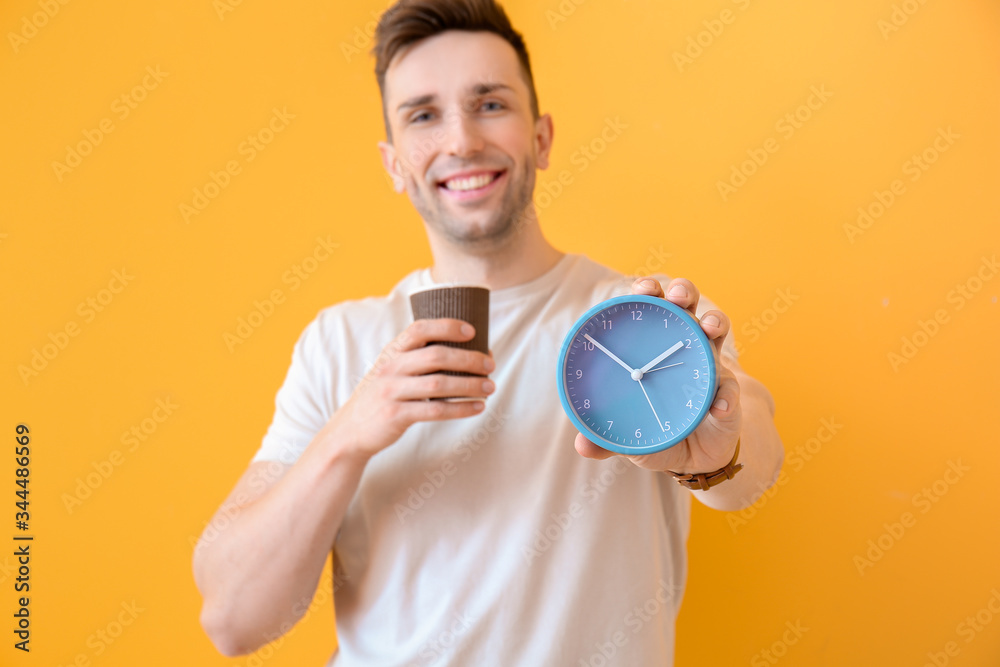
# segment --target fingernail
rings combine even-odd
[[[714,402],[713,407],[721,411],[726,411],[728,408],[728,403],[724,398],[719,398]]]
[[[639,281],[639,285],[644,288],[649,289],[654,289],[656,286],[655,282],[651,279],[646,279]]]
[[[484,392],[489,393],[495,390],[495,383],[490,380],[485,380],[482,384],[482,388]]]
[[[686,288],[680,284],[676,284],[669,289],[668,295],[674,297],[678,298],[682,298],[687,297],[688,294]]]
[[[484,408],[484,403],[481,401],[475,401],[477,402],[473,402],[473,409],[478,412],[483,410]]]
[[[702,324],[714,327],[718,327],[721,323],[718,317],[714,315],[708,315],[701,320]]]
[[[466,336],[472,336],[474,333],[474,328],[470,324],[466,323],[461,326],[461,333]]]
[[[488,372],[494,370],[495,366],[495,362],[490,358],[485,358],[483,365],[484,369]]]

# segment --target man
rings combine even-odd
[[[376,36],[376,70],[382,94],[388,140],[378,145],[397,192],[405,192],[423,220],[434,259],[433,267],[408,274],[389,295],[338,304],[322,310],[297,341],[287,377],[277,396],[275,417],[253,461],[223,506],[228,526],[212,538],[203,536],[194,556],[195,579],[204,597],[202,626],[226,656],[249,652],[287,632],[307,608],[331,548],[334,556],[338,648],[328,665],[672,665],[675,621],[686,572],[686,548],[691,494],[714,509],[737,510],[776,479],[783,457],[768,390],[741,370],[728,335],[730,322],[685,279],[632,281],[579,255],[563,254],[545,241],[532,201],[536,169],[548,168],[554,121],[538,110],[527,50],[494,0],[402,0],[383,15]],[[668,299],[698,315],[717,360],[721,383],[709,417],[681,444],[648,456],[616,456],[578,435],[560,408],[554,379],[558,346],[577,317],[598,301],[629,291]],[[448,282],[480,283],[491,288],[490,354],[426,343],[471,339],[471,326],[452,319],[412,321],[407,294],[417,288]],[[690,492],[666,472],[709,473],[728,468],[724,483]],[[450,403],[425,398],[462,395],[480,400]],[[442,374],[446,370],[492,375],[490,379]],[[736,452],[743,469],[731,477]]]

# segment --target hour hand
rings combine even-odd
[[[679,341],[659,355],[640,369],[639,370],[640,373],[645,373],[658,363],[666,358],[684,346],[683,341]]]
[[[624,362],[618,357],[588,334],[584,334],[584,338],[586,339],[594,345],[618,364],[628,371],[631,374],[636,371]]]

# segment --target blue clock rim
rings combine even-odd
[[[564,411],[578,431],[603,448],[621,454],[647,454],[666,450],[681,442],[697,428],[708,414],[718,389],[718,379],[715,358],[714,348],[698,322],[688,311],[665,299],[646,295],[622,295],[604,300],[594,305],[578,318],[566,336],[560,350],[557,367],[557,384],[560,401]],[[606,439],[581,421],[570,404],[565,383],[565,366],[572,343],[585,323],[598,313],[618,304],[635,302],[646,303],[666,308],[689,324],[705,349],[709,352],[707,356],[711,394],[689,427],[673,437],[665,443],[636,447],[624,446]]]

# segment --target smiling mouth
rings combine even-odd
[[[503,175],[504,171],[500,171],[483,173],[471,177],[455,178],[438,183],[438,187],[451,192],[461,193],[464,192],[472,192],[483,189],[487,187],[501,176]]]

